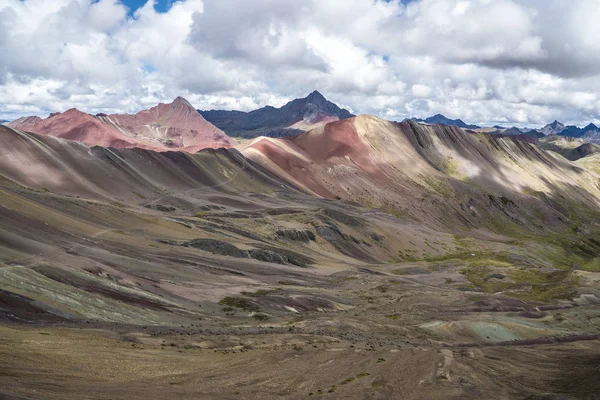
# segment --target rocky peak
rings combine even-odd
[[[452,120],[443,115],[439,113],[435,115],[427,118],[426,119],[412,118],[413,121],[422,123],[433,124],[440,124],[452,126],[456,126],[460,128],[467,129],[476,129],[480,126],[467,124],[463,120],[459,119]]]
[[[565,129],[565,125],[560,122],[556,120],[551,123],[546,125],[540,131],[545,135],[552,135],[557,134],[561,132]]]
[[[327,102],[326,98],[319,92],[315,90],[311,93],[305,98],[306,102],[307,103],[311,103],[316,105],[320,105],[328,103]]]
[[[196,109],[191,105],[191,103],[184,98],[180,96],[178,96],[170,105],[174,108],[182,108],[194,110]]]

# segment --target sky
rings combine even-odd
[[[120,2],[129,9],[129,16],[133,16],[134,12],[139,8],[145,5],[146,0],[124,0]],[[156,0],[154,3],[154,9],[158,12],[163,13],[168,11],[172,7],[173,0]]]
[[[25,115],[45,115],[75,107],[89,113],[135,112],[182,95],[199,109],[228,109],[251,110],[266,105],[280,106],[317,89],[333,102],[355,113],[371,114],[392,120],[441,114],[481,125],[541,126],[556,119],[570,125],[600,124],[600,0],[283,0],[0,0],[0,119],[13,119]]]

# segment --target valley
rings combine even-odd
[[[0,400],[339,400],[600,400],[600,40],[600,0],[0,0],[0,271]]]
[[[598,206],[600,179],[595,173],[529,143],[512,139],[470,134],[458,128],[407,123],[395,124],[366,115],[328,124],[292,138],[251,140],[235,149],[208,149],[195,153],[102,148],[0,127],[2,144],[0,195],[0,358],[0,395],[10,398],[80,398],[83,389],[89,398],[128,398],[354,398],[359,391],[362,398],[448,399],[483,398],[594,398],[598,388],[594,380],[600,349]]]

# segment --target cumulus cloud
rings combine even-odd
[[[183,94],[198,108],[251,109],[268,104],[277,106],[317,89],[333,101],[358,113],[369,113],[396,120],[411,116],[422,117],[437,113],[479,124],[540,125],[556,118],[568,123],[600,122],[599,76],[600,72],[600,9],[596,0],[569,2],[558,0],[345,0],[178,0],[165,12],[157,12],[151,0],[137,10],[130,10],[119,0],[0,0],[0,119],[30,114],[43,115],[75,106],[87,112],[132,112]]]

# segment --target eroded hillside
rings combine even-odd
[[[406,123],[396,124],[365,116],[335,122],[289,139],[257,139],[241,149],[206,150],[195,154],[95,147],[0,127],[0,316],[2,320],[0,395],[15,397],[79,398],[82,388],[93,397],[144,398],[162,396],[225,398],[268,398],[344,397],[432,399],[524,398],[542,393],[591,399],[599,389],[594,383],[600,331],[597,309],[599,290],[598,175],[565,159],[518,140],[469,134],[457,128]],[[583,379],[590,385],[571,385]]]

